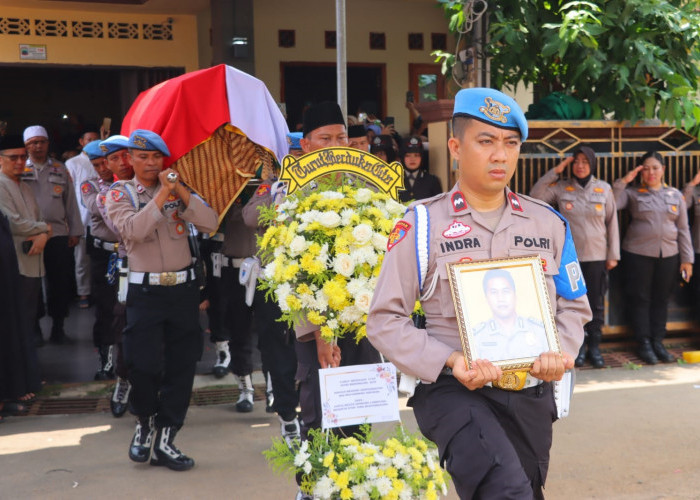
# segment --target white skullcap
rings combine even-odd
[[[23,135],[23,139],[25,143],[30,139],[36,137],[43,137],[48,139],[48,134],[46,130],[43,126],[37,125],[33,125],[35,126],[30,126],[25,129]]]

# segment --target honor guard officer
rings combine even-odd
[[[441,193],[442,189],[439,179],[434,175],[430,174],[426,168],[422,168],[425,160],[425,153],[422,141],[419,137],[410,137],[401,148],[401,160],[404,166],[404,185],[407,190],[399,192],[399,198],[401,202],[405,202],[423,199],[431,197]]]
[[[193,223],[201,232],[213,232],[218,226],[217,214],[199,198],[189,192],[172,169],[162,169],[164,156],[169,156],[169,150],[160,136],[150,131],[137,129],[131,135],[128,142],[130,157],[135,173],[134,180],[116,182],[107,195],[107,213],[119,232],[127,251],[129,263],[129,287],[127,299],[127,324],[124,334],[125,355],[132,389],[132,405],[138,420],[128,455],[135,462],[147,462],[152,449],[151,465],[164,465],[173,470],[186,470],[194,467],[194,461],[176,448],[173,441],[177,432],[183,424],[189,403],[197,359],[201,352],[201,342],[198,305],[199,301],[199,288],[189,245],[187,223]]]
[[[29,157],[26,170],[22,180],[31,186],[40,208],[43,219],[53,227],[53,235],[44,249],[44,260],[46,271],[47,301],[49,315],[52,319],[52,327],[50,341],[54,343],[65,343],[69,341],[64,332],[64,320],[68,314],[72,293],[74,248],[79,242],[84,230],[78,206],[78,202],[70,176],[64,164],[48,157],[49,147],[48,135],[44,127],[36,125],[25,128],[23,136]]]
[[[460,498],[541,498],[547,472],[552,435],[552,422],[557,413],[552,384],[574,365],[573,353],[577,353],[583,338],[583,324],[591,318],[574,246],[565,219],[544,203],[512,192],[506,187],[515,172],[521,144],[527,137],[528,127],[523,113],[513,99],[493,89],[474,88],[462,90],[456,95],[453,119],[454,137],[448,140],[451,155],[459,164],[459,180],[450,192],[413,204],[392,231],[368,317],[367,331],[370,341],[404,373],[421,379],[410,402],[422,433],[438,445],[440,459],[450,473]],[[448,282],[446,263],[537,255],[541,258],[563,353],[542,352],[535,361],[521,389],[499,383],[503,371],[486,359],[476,359],[468,368],[461,347],[455,308]],[[415,328],[410,315],[418,298],[426,315],[426,330]]]
[[[104,214],[106,196],[114,180],[112,172],[107,168],[104,151],[100,147],[100,141],[94,141],[85,145],[83,149],[98,176],[97,180],[87,179],[79,187],[81,195],[81,202],[89,214],[89,227],[86,233],[86,249],[90,259],[91,288],[95,307],[95,322],[93,326],[93,342],[98,351],[100,362],[100,366],[95,376],[95,380],[106,380],[114,378],[114,364],[116,336],[114,321],[114,309],[117,297],[116,282],[109,283],[107,276],[110,260],[116,263],[116,254],[118,247],[118,236],[105,221]]]
[[[603,368],[605,364],[599,348],[602,337],[602,327],[604,323],[604,302],[607,285],[607,272],[617,266],[620,256],[619,232],[616,205],[611,185],[593,175],[596,169],[596,154],[590,147],[582,146],[574,151],[573,156],[565,159],[539,179],[530,192],[531,196],[556,206],[569,222],[586,284],[588,297],[593,316],[592,321],[585,325],[586,336],[575,362],[575,366],[583,366],[587,356],[594,368]],[[572,165],[571,176],[567,179],[559,179],[568,165]]]
[[[113,327],[116,335],[116,352],[115,371],[117,379],[110,402],[111,411],[114,417],[122,417],[127,410],[131,386],[128,380],[128,374],[124,358],[123,339],[122,332],[126,325],[126,309],[124,304],[117,300],[114,309],[114,323]],[[105,162],[107,167],[112,173],[115,179],[119,181],[125,181],[133,178],[134,172],[129,159],[128,150],[128,137],[121,135],[114,135],[100,142],[99,147],[105,155]],[[110,274],[124,275],[124,279],[116,279],[117,297],[119,297],[119,287],[125,287],[120,296],[126,297],[128,285],[126,277],[128,270],[126,249],[121,237],[106,213],[105,202],[101,202],[98,207],[105,223],[118,237],[117,256],[118,256],[116,269],[110,268]]]
[[[380,358],[378,353],[365,338],[356,343],[352,335],[339,339],[337,345],[333,346],[322,339],[316,325],[300,325],[295,329],[297,338],[296,349],[298,363],[297,376],[300,393],[300,404],[302,412],[302,438],[305,439],[309,428],[320,428],[322,419],[322,406],[318,370],[322,368],[379,362]],[[303,129],[304,137],[301,142],[304,152],[309,153],[326,147],[347,146],[347,135],[344,119],[339,106],[332,102],[323,102],[312,106],[306,111],[303,121]],[[344,435],[351,435],[359,429],[355,426],[341,428]]]
[[[303,155],[303,151],[301,147],[300,141],[303,137],[303,132],[290,132],[286,134],[289,150],[289,154],[295,157],[299,157]]]

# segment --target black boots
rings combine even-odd
[[[587,344],[587,333],[586,336],[580,348],[578,355],[575,360],[575,367],[580,367],[584,366],[586,360]]]
[[[647,364],[654,365],[658,363],[658,359],[652,347],[651,343],[649,339],[644,339],[639,341],[638,354],[641,359]]]
[[[114,371],[114,360],[113,356],[114,350],[114,345],[103,345],[98,348],[99,359],[100,361],[100,366],[93,379],[97,381],[111,380],[115,378]]]
[[[661,340],[655,339],[651,341],[651,346],[659,361],[666,363],[671,363],[676,361],[675,356],[668,352],[663,344]]]
[[[128,407],[129,396],[131,389],[131,385],[128,380],[119,377],[115,385],[112,397],[110,401],[110,406],[113,416],[118,418],[124,415]]]
[[[151,451],[153,440],[156,430],[155,431],[154,416],[148,417],[139,417],[137,421],[135,432],[130,445],[129,452],[129,457],[132,461],[142,463],[148,461]]]
[[[591,363],[594,368],[604,368],[605,363],[599,348],[602,337],[602,332],[599,330],[595,331],[589,332],[588,339],[588,357]]]
[[[175,427],[165,427],[158,430],[152,453],[150,464],[156,466],[165,466],[172,470],[179,471],[183,471],[191,469],[194,465],[194,460],[183,454],[173,443],[177,430]]]

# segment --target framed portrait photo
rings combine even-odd
[[[530,257],[453,263],[447,264],[450,287],[455,307],[463,353],[470,369],[475,359],[487,359],[504,371],[528,371],[540,353],[551,351],[562,353],[540,258]]]

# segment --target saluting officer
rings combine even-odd
[[[173,442],[176,434],[183,424],[189,403],[196,365],[201,349],[198,303],[199,291],[188,240],[187,222],[193,223],[202,232],[214,232],[218,224],[216,213],[178,181],[177,173],[169,168],[163,170],[163,159],[170,154],[162,138],[152,131],[137,129],[130,135],[128,144],[131,161],[135,174],[134,180],[116,182],[107,195],[107,212],[123,240],[127,251],[130,269],[127,302],[127,324],[124,334],[124,347],[132,390],[132,404],[138,419],[128,456],[135,462],[146,462],[155,436],[150,465],[164,465],[173,470],[186,470],[194,467],[194,461],[176,448]]]
[[[557,415],[551,382],[560,379],[572,367],[583,338],[583,324],[591,318],[574,246],[564,219],[543,202],[516,194],[506,187],[515,172],[521,144],[527,137],[528,129],[524,114],[513,99],[490,88],[463,89],[456,95],[453,119],[454,136],[447,142],[452,156],[459,164],[459,180],[450,192],[413,204],[391,233],[367,322],[368,339],[403,372],[421,379],[410,402],[422,433],[438,445],[441,461],[450,473],[460,498],[541,498],[548,466],[553,416]],[[448,282],[446,264],[466,260],[492,259],[539,255],[543,262],[547,288],[554,312],[563,354],[542,352],[533,364],[521,390],[505,390],[498,387],[503,371],[485,359],[478,359],[468,368],[461,347],[455,309]],[[426,316],[426,330],[416,329],[410,316],[422,289],[425,294],[420,301]],[[424,231],[428,233],[425,238],[415,238]],[[420,248],[420,261],[415,257]]]
[[[67,316],[72,295],[74,248],[79,242],[84,230],[78,206],[78,200],[68,171],[63,164],[49,157],[49,139],[45,128],[38,125],[25,128],[23,136],[29,157],[26,170],[22,180],[31,186],[40,208],[43,220],[52,225],[53,233],[44,250],[44,261],[46,272],[47,299],[48,313],[52,320],[52,327],[50,341],[54,343],[65,343],[70,342],[64,331],[64,321]]]
[[[98,351],[100,366],[95,376],[95,380],[106,380],[114,378],[114,346],[116,342],[116,333],[114,329],[114,308],[116,301],[116,283],[110,284],[107,277],[110,259],[116,260],[118,236],[106,222],[103,214],[106,196],[114,180],[112,172],[107,168],[104,151],[100,147],[100,141],[93,141],[85,145],[83,149],[98,176],[96,180],[88,179],[80,184],[81,201],[89,215],[89,228],[86,234],[86,251],[89,256],[91,287],[95,308],[95,322],[93,326],[93,342]]]
[[[692,274],[694,255],[688,223],[686,204],[681,192],[664,182],[665,165],[662,156],[657,152],[651,151],[642,156],[640,165],[612,184],[618,208],[629,210],[630,221],[622,243],[624,277],[629,321],[638,344],[638,356],[648,364],[675,362],[675,356],[668,352],[662,342],[665,336],[669,300],[681,277],[688,282]],[[637,186],[628,185],[641,173],[642,184]]]
[[[556,206],[569,222],[586,284],[588,297],[594,318],[585,326],[586,336],[575,362],[575,366],[583,366],[586,358],[586,346],[588,350],[588,358],[594,368],[603,368],[605,364],[599,348],[602,337],[602,326],[604,322],[604,301],[607,288],[607,272],[617,266],[620,257],[619,232],[616,206],[612,188],[608,183],[595,177],[596,159],[595,153],[589,146],[581,146],[575,150],[572,156],[565,159],[539,179],[532,189],[530,195]],[[572,176],[566,179],[560,179],[561,175],[570,164]]]

